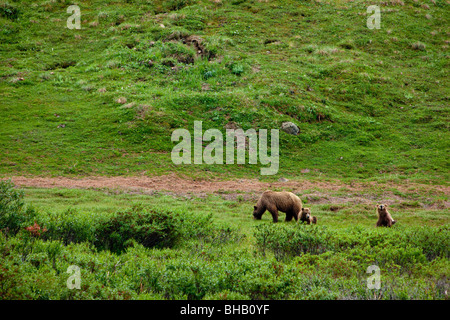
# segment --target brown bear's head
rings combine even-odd
[[[253,217],[258,220],[260,220],[262,216],[262,213],[258,213],[258,209],[257,206],[254,206]]]
[[[307,219],[309,219],[311,215],[311,211],[310,208],[302,208],[302,216],[306,218]]]
[[[379,213],[385,213],[387,210],[387,205],[383,204],[379,204],[381,205],[377,205],[377,209]]]

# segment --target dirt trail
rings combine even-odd
[[[235,199],[239,196],[246,200],[255,200],[264,191],[269,189],[286,190],[301,194],[311,202],[318,203],[343,203],[347,202],[372,204],[381,200],[374,195],[382,193],[384,203],[391,203],[406,200],[392,192],[393,188],[401,192],[423,192],[449,195],[450,188],[446,186],[434,186],[410,183],[393,185],[394,184],[379,184],[375,182],[354,183],[346,184],[341,182],[317,181],[298,181],[283,179],[277,182],[262,182],[256,179],[241,179],[222,181],[187,179],[172,174],[154,177],[140,176],[126,177],[122,176],[114,177],[105,177],[101,176],[77,178],[59,177],[37,177],[15,176],[10,177],[16,186],[21,186],[49,188],[111,189],[121,192],[151,194],[158,192],[163,192],[179,196],[204,196],[211,193],[218,194],[227,199]],[[448,208],[450,203],[446,201],[440,205]]]
[[[150,193],[158,191],[164,191],[179,194],[203,194],[218,193],[222,194],[237,193],[259,193],[271,188],[281,188],[292,191],[298,191],[315,188],[324,189],[337,190],[344,186],[341,184],[333,184],[322,182],[307,182],[291,181],[268,183],[270,182],[262,182],[256,179],[242,179],[222,181],[218,180],[207,180],[185,179],[173,174],[150,177],[145,176],[125,177],[121,176],[115,177],[87,177],[79,178],[57,177],[36,177],[14,176],[10,179],[18,186],[28,186],[46,188],[54,188],[59,187],[63,188],[102,189],[119,189],[131,191],[139,191],[145,193]]]

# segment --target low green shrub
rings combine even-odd
[[[0,16],[14,21],[15,20],[17,20],[21,12],[21,10],[14,6],[6,2],[7,3],[1,3],[0,6]]]
[[[146,247],[164,247],[173,245],[178,236],[178,232],[176,229],[176,223],[172,213],[166,212],[159,212],[152,210],[145,210],[140,207],[134,207],[130,210],[116,213],[110,218],[103,222],[97,227],[95,243],[96,247],[109,250],[117,253],[121,252],[134,240]]]
[[[305,225],[299,225],[295,227],[271,224],[266,224],[257,226],[254,234],[256,239],[256,244],[265,255],[266,248],[272,251],[277,259],[281,260],[285,258],[307,253],[317,254],[325,252],[331,249],[329,241],[330,234],[328,232],[326,228],[318,227],[313,227]]]
[[[254,233],[258,249],[264,254],[266,250],[272,251],[276,259],[281,260],[304,254],[320,254],[330,251],[336,253],[342,252],[347,253],[352,253],[352,259],[358,262],[367,263],[376,262],[382,266],[397,265],[404,270],[409,270],[416,264],[442,257],[448,258],[448,249],[450,245],[449,226],[443,226],[436,228],[421,226],[394,228],[383,228],[369,229],[358,226],[334,230],[319,226],[287,225],[266,224],[257,226]]]
[[[38,220],[40,225],[45,226],[47,230],[43,235],[42,239],[49,240],[61,240],[65,246],[70,243],[93,242],[95,241],[96,234],[96,230],[98,226],[98,217],[92,216],[90,213],[78,212],[72,209],[69,209],[62,213],[54,215],[55,214],[40,215]]]
[[[444,257],[449,258],[450,238],[450,227],[448,224],[436,228],[432,228],[425,226],[419,226],[407,228],[403,234],[399,234],[395,241],[402,241],[403,243],[410,244],[415,247],[420,248],[425,256],[430,261],[438,257]]]
[[[0,230],[9,235],[16,235],[21,228],[31,225],[36,213],[32,207],[26,206],[24,200],[23,201],[24,194],[22,190],[18,190],[14,188],[14,184],[9,180],[0,181]]]

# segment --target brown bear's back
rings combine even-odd
[[[283,211],[290,210],[295,207],[297,211],[298,210],[297,214],[301,210],[302,204],[301,199],[293,193],[284,191],[279,192],[273,191],[265,191],[260,199],[264,199],[265,204],[273,204],[277,206],[278,210]]]

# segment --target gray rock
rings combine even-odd
[[[299,131],[299,128],[294,123],[290,122],[283,122],[281,126],[281,129],[287,133],[290,134],[294,135],[298,135]]]

